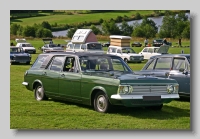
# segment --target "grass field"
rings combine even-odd
[[[41,16],[28,18],[24,18],[12,19],[11,18],[10,23],[16,23],[23,26],[30,25],[28,26],[35,24],[33,23],[40,24],[44,21],[48,21],[51,24],[56,24],[54,23],[61,24],[66,24],[79,23],[80,21],[84,22],[85,21],[89,22],[94,21],[99,21],[101,18],[105,20],[108,20],[112,18],[114,19],[118,16],[120,16],[124,17],[124,15],[129,16],[127,17],[133,16],[137,13],[141,13],[139,14],[142,15],[152,14],[155,13],[151,10],[139,10],[129,11],[123,10],[123,12],[121,11],[116,11],[104,13],[83,14],[75,14],[71,15],[63,14],[58,14],[40,13],[47,16]],[[15,15],[12,16],[19,16],[20,18],[20,14],[17,14]],[[25,14],[21,14],[21,16],[25,16]],[[37,14],[32,13],[33,15],[33,16]],[[71,12],[73,12],[72,10]]]
[[[190,101],[187,99],[175,100],[170,103],[164,105],[162,111],[157,111],[149,110],[141,108],[129,108],[121,107],[108,114],[102,114],[95,111],[91,107],[77,104],[60,101],[53,100],[45,101],[38,102],[34,99],[33,92],[29,91],[22,85],[24,72],[29,69],[31,65],[14,65],[10,65],[10,128],[13,129],[109,129],[132,130],[156,130],[160,129],[171,130],[191,130],[190,113]],[[169,53],[179,53],[183,49],[185,53],[190,53],[190,48],[174,48],[170,48]],[[130,67],[134,70],[139,70],[142,68],[146,61],[140,63],[129,63]],[[34,45],[37,48],[41,47],[44,43],[39,39],[37,40],[33,40],[27,41]],[[32,54],[32,64],[40,52],[41,51],[37,51],[37,54]],[[61,39],[56,39],[53,43],[62,43],[65,41]],[[135,51],[138,52],[143,48],[134,48]],[[104,48],[105,51],[108,48]]]

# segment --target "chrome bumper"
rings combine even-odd
[[[28,86],[28,82],[22,82],[22,85],[27,86]]]
[[[122,95],[116,94],[117,95],[112,95],[111,98],[114,99],[121,100],[136,99],[141,99],[141,100],[144,98],[142,97],[147,95]],[[165,95],[160,95],[161,97],[161,99],[175,99],[180,98],[179,95],[180,94],[169,94]]]

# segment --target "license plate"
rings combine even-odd
[[[26,61],[22,61],[19,63],[26,63]]]
[[[157,101],[161,100],[161,96],[143,96],[143,100],[146,101]]]

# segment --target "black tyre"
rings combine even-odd
[[[126,58],[123,60],[127,63],[128,63],[128,59]]]
[[[35,99],[38,101],[47,100],[48,99],[44,92],[44,89],[42,85],[40,84],[38,84],[35,89],[34,92]]]
[[[97,112],[106,113],[110,111],[111,107],[111,105],[106,95],[102,91],[98,92],[95,96],[94,101],[94,108]]]

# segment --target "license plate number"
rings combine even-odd
[[[161,96],[143,96],[143,100],[146,101],[157,101],[161,100]]]

